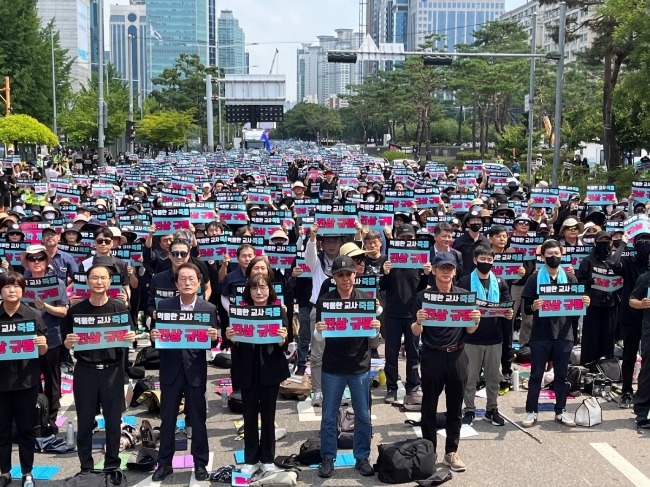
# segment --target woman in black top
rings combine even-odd
[[[32,309],[21,302],[26,285],[25,278],[16,272],[8,271],[0,276],[0,293],[2,300],[0,307],[0,472],[0,487],[8,485],[11,481],[12,425],[15,420],[19,447],[19,456],[23,481],[30,479],[34,458],[35,433],[33,412],[37,400],[40,377],[40,369],[38,356],[43,355],[47,352],[46,327],[40,316]],[[22,333],[33,336],[33,346],[27,339],[22,342],[23,352],[33,351],[30,359],[11,359],[10,344]]]

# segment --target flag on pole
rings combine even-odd
[[[152,23],[150,23],[150,36],[160,42],[164,41],[163,40],[162,36],[154,29]]]
[[[271,143],[269,137],[269,132],[270,131],[266,130],[262,133],[261,139],[265,144],[265,149],[268,151],[272,150],[271,149]]]

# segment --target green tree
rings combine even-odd
[[[27,115],[20,114],[16,115],[12,115],[0,118],[0,140],[6,143],[16,143],[14,142],[42,145],[46,145],[52,147],[58,145],[58,139],[54,133],[46,126],[34,118]]]
[[[72,97],[69,106],[61,112],[59,119],[64,132],[68,137],[69,142],[74,145],[96,145],[98,137],[98,78],[97,73],[93,73],[87,87],[84,87]],[[125,123],[128,118],[128,84],[120,78],[119,74],[114,66],[109,64],[106,72],[104,91],[104,100],[108,108],[107,126],[105,130],[105,136],[106,142],[111,142],[124,135]]]
[[[196,108],[192,108],[181,112],[174,110],[166,110],[145,116],[137,125],[137,139],[151,143],[158,149],[168,147],[174,149],[185,145],[190,130],[197,128],[194,122]]]
[[[283,122],[279,124],[278,130],[283,137],[307,140],[316,140],[319,136],[322,140],[339,137],[343,129],[341,118],[338,112],[321,105],[304,103],[299,103],[285,114]]]
[[[10,76],[11,94],[11,105],[14,113],[27,114],[51,126],[53,118],[52,68],[51,55],[52,50],[50,33],[51,23],[42,29],[39,24],[39,19],[36,7],[37,0],[0,1],[0,17],[4,23],[0,32],[0,83],[4,86],[4,76]],[[72,61],[67,56],[67,51],[60,48],[59,33],[54,32],[55,71],[57,86],[57,104],[59,108],[63,107],[71,94],[69,74]],[[1,103],[3,114],[7,108]]]
[[[150,94],[158,105],[158,110],[173,110],[181,112],[194,109],[194,123],[201,129],[202,139],[206,139],[207,121],[207,112],[205,96],[205,78],[207,74],[211,74],[215,80],[218,76],[220,70],[216,67],[207,67],[201,63],[199,55],[194,53],[190,54],[183,54],[179,56],[173,67],[165,69],[160,75],[151,81],[157,88]],[[218,95],[215,85],[213,89],[214,95]]]

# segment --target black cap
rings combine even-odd
[[[398,226],[396,229],[396,237],[398,238],[405,235],[410,235],[414,237],[415,237],[416,233],[413,226],[409,224],[405,224]]]
[[[452,254],[448,252],[438,252],[435,256],[432,262],[432,267],[437,267],[445,265],[452,265],[455,269],[457,266],[456,260]]]
[[[90,268],[88,269],[87,274],[90,274],[91,270],[96,267],[104,267],[108,269],[111,274],[116,274],[117,270],[113,258],[110,256],[102,256],[98,255],[93,258],[92,264]]]
[[[354,260],[350,257],[346,255],[342,255],[337,257],[333,262],[332,269],[332,274],[335,275],[338,273],[347,271],[348,272],[355,272],[356,269]]]
[[[600,230],[597,234],[596,233],[595,240],[596,242],[603,238],[605,238],[611,241],[611,236],[608,232]]]

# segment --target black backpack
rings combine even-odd
[[[143,348],[137,355],[135,362],[133,367],[143,367],[148,370],[152,370],[159,369],[160,362],[159,359],[159,351],[151,346]]]
[[[243,414],[242,397],[240,392],[234,392],[228,396],[228,406],[231,412],[239,414]]]
[[[65,487],[127,487],[127,479],[123,472],[119,470],[103,471],[93,470],[88,472],[81,472],[71,478],[66,482]]]
[[[52,434],[52,429],[50,423],[50,413],[49,402],[45,394],[39,393],[37,398],[36,407],[36,418],[34,424],[34,430],[37,438],[47,437]]]
[[[155,384],[153,376],[148,376],[144,378],[137,381],[133,388],[133,395],[129,407],[136,407],[140,404],[136,401],[144,392],[155,389]]]
[[[300,450],[297,459],[300,464],[308,466],[314,465],[318,465],[321,461],[320,444],[320,439],[308,439],[300,446]]]
[[[340,449],[353,449],[353,442],[355,419],[354,411],[350,408],[344,407],[340,407],[337,416],[337,447]]]
[[[389,445],[378,445],[379,456],[374,467],[380,481],[385,483],[396,484],[404,483],[427,479],[436,471],[436,457],[432,442],[424,439],[402,441]]]

